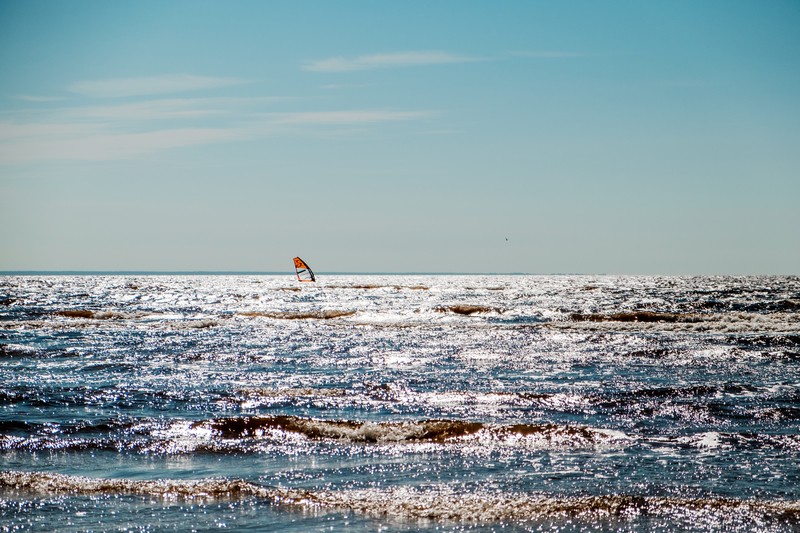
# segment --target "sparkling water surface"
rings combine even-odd
[[[798,277],[730,277],[331,275],[302,285],[287,275],[130,275],[0,276],[0,528],[4,531],[140,531],[237,529],[295,531],[541,531],[798,531],[800,525],[800,284]]]

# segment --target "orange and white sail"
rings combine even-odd
[[[298,280],[302,282],[315,282],[315,276],[313,272],[306,262],[298,257],[294,257],[294,263]]]

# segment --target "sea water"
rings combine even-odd
[[[0,531],[201,531],[221,529],[263,531],[796,531],[800,529],[800,277],[704,277],[341,275],[319,276],[318,283],[300,283],[287,275],[129,275],[0,275]]]

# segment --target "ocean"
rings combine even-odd
[[[800,531],[800,277],[543,276],[507,275],[319,275],[317,283],[300,283],[291,275],[149,275],[130,273],[101,275],[0,275],[0,531],[419,531]]]

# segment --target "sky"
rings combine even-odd
[[[291,257],[302,256],[317,272],[402,272],[648,274],[800,274],[800,3],[795,0],[475,1],[212,1],[0,0],[0,270],[183,271],[292,271]]]

